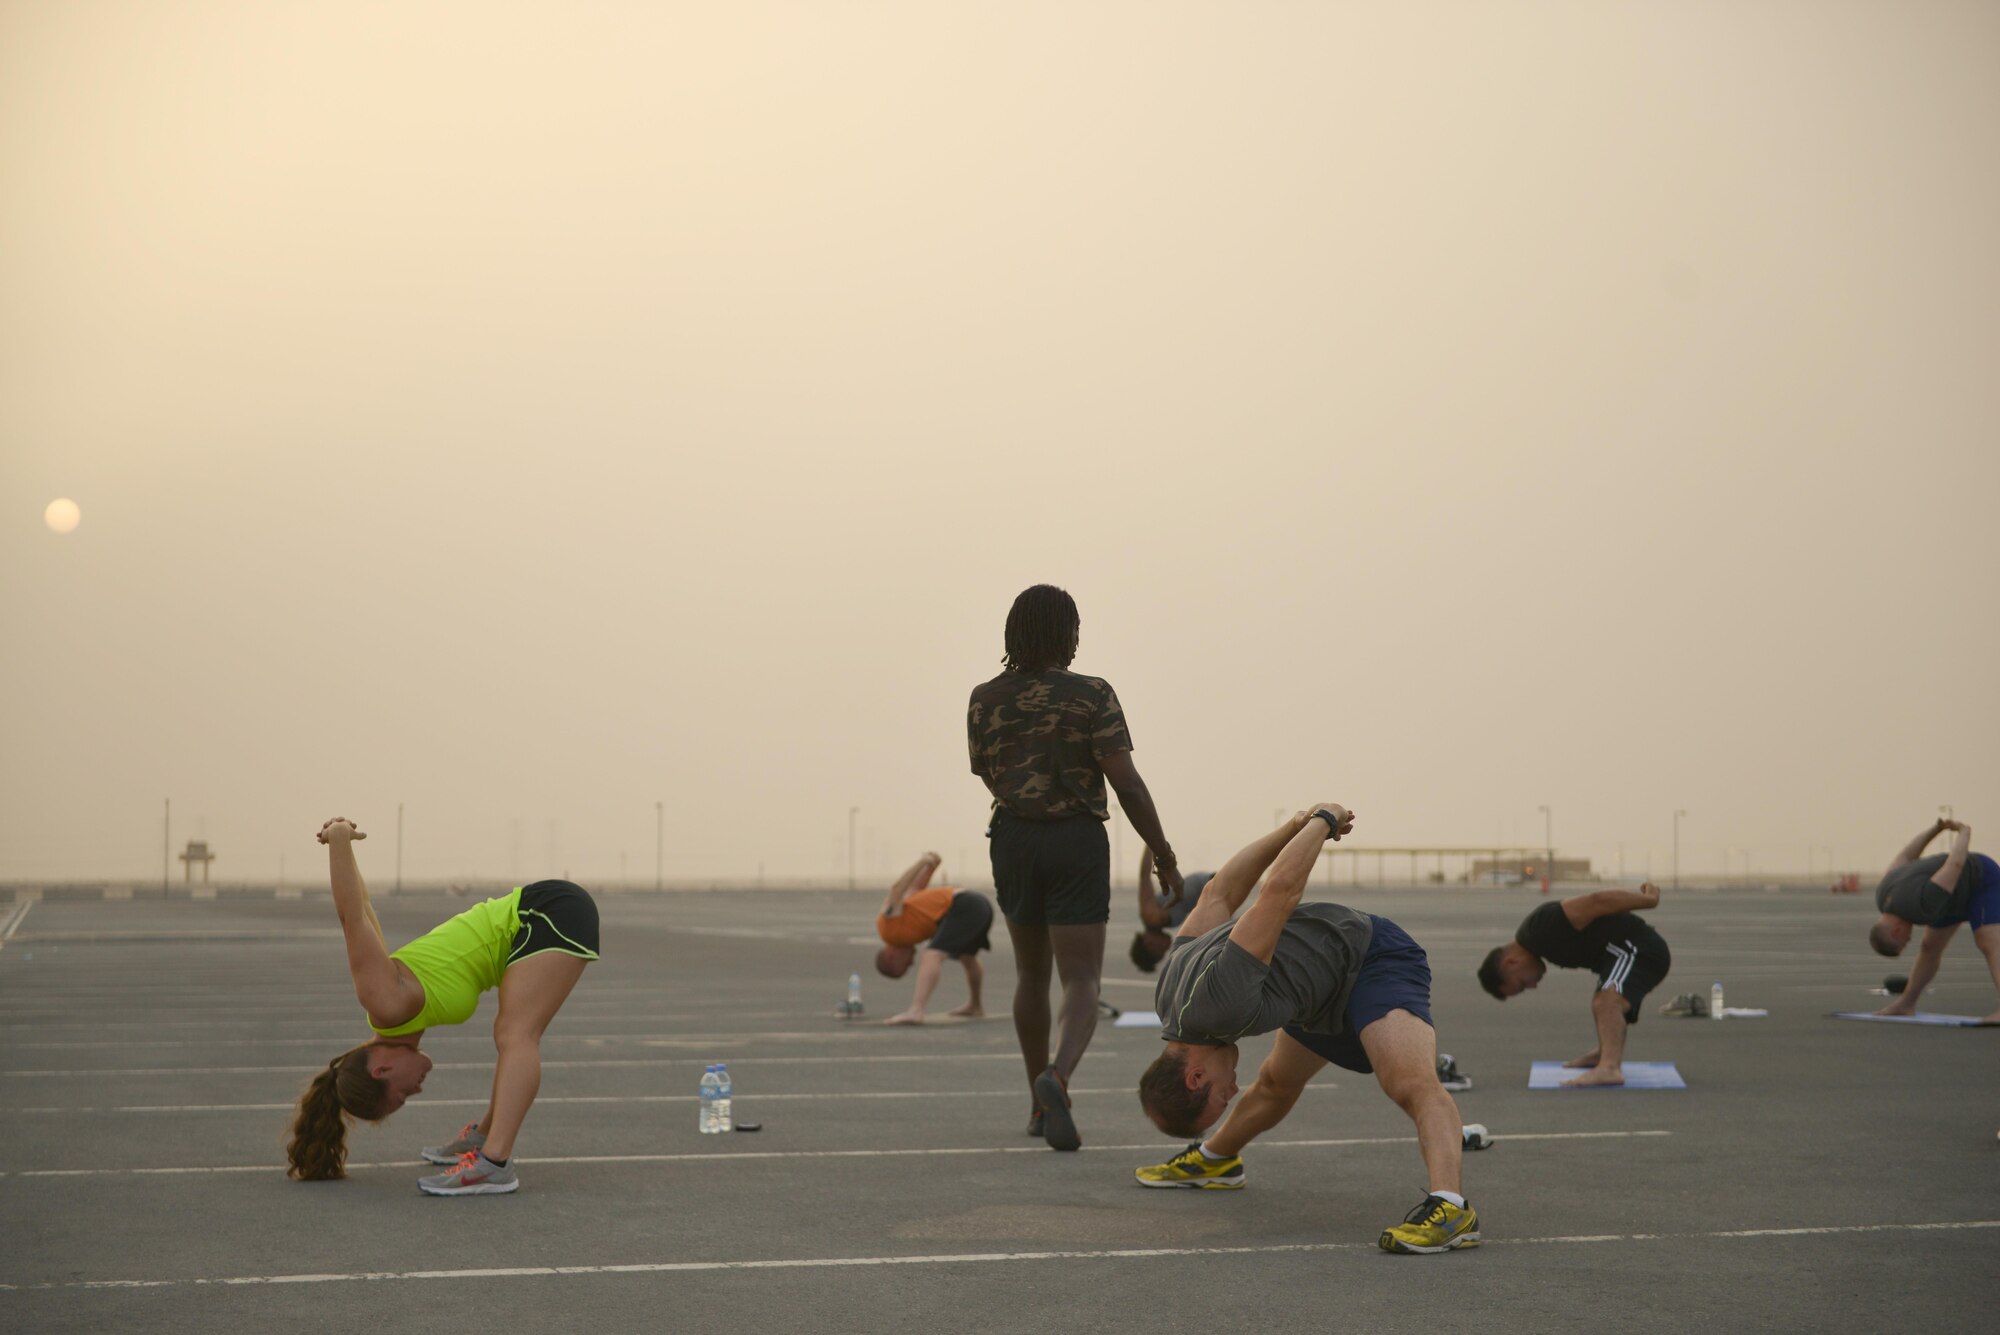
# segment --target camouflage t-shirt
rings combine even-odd
[[[1081,815],[1110,819],[1101,757],[1133,747],[1117,695],[1106,681],[1056,668],[1033,674],[1008,671],[973,689],[968,710],[968,735],[972,773],[986,780],[999,805],[1026,819],[1044,820]]]

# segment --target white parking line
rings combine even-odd
[[[1039,1143],[1026,1145],[935,1148],[769,1151],[719,1151],[664,1154],[539,1157],[524,1161],[538,1168],[551,1165],[606,1164],[646,1164],[801,1159],[931,1157],[1050,1153],[1046,1146]],[[0,1178],[68,1178],[114,1176],[191,1176],[285,1172],[283,1165],[256,1164],[211,1166],[26,1170],[0,1173]],[[1614,1131],[1511,1134],[1493,1137],[1498,1142],[1666,1137],[1673,1133],[1665,1130]],[[1257,1142],[1259,1149],[1310,1148],[1416,1144],[1415,1136]],[[1085,1145],[1082,1152],[1166,1153],[1174,1147],[1151,1142],[1125,1145]],[[414,1160],[346,1165],[349,1172],[372,1170],[412,1171],[423,1166]]]
[[[206,1285],[230,1286],[426,1280],[464,1280],[741,1271],[802,1270],[917,1265],[969,1265],[1059,1261],[1134,1260],[1376,1250],[1376,1243],[1325,1242],[1234,1247],[1148,1248],[797,1258],[726,1261],[687,1261],[602,1265],[546,1266],[444,1270],[300,1274],[157,1280],[88,1280],[0,1286],[7,1290],[146,1288]],[[1538,1246],[1782,1238],[2000,1228],[2000,1219],[1672,1233],[1582,1235],[1486,1239],[1481,1245]]]
[[[319,1071],[325,1063],[304,1065],[204,1067],[61,1069],[0,1071],[0,1076],[20,1078],[47,1078],[111,1076],[163,1077],[180,1075],[293,1074]],[[982,1053],[873,1054],[854,1053],[837,1056],[781,1056],[730,1058],[730,1065],[925,1062],[974,1060],[1021,1061],[1017,1052]],[[680,1057],[542,1060],[541,1068],[660,1068],[706,1064],[704,1059]],[[492,1061],[435,1063],[435,1070],[491,1070]]]
[[[22,899],[15,906],[3,924],[0,924],[0,949],[4,949],[6,942],[11,940],[37,901],[30,899]]]
[[[0,1110],[0,1115],[155,1114],[290,1110],[296,1101],[281,1102],[183,1105],[114,1105],[90,1107],[29,1107]],[[877,1091],[756,1093],[754,1101],[945,1099],[961,1098],[1010,1099],[1022,1093],[1018,1087],[1003,1089],[933,1091]],[[579,1096],[537,1097],[535,1106],[558,1104],[699,1104],[700,1095]],[[489,1101],[486,1097],[449,1099],[424,1097],[421,1105],[426,1108],[474,1106],[485,1107]],[[1070,1095],[1132,1095],[1132,1086],[1070,1089]],[[1317,1081],[1307,1087],[1307,1094],[1338,1088],[1334,1081]]]

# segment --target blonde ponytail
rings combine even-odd
[[[347,1119],[351,1116],[373,1121],[381,1119],[387,1099],[387,1086],[368,1071],[367,1043],[338,1056],[315,1075],[298,1101],[287,1147],[289,1178],[306,1181],[333,1180],[345,1178]]]

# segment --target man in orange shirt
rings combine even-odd
[[[907,1010],[883,1022],[892,1025],[924,1023],[927,1002],[940,980],[946,959],[957,959],[965,967],[970,995],[969,1003],[950,1012],[951,1016],[974,1018],[984,1015],[981,999],[983,968],[975,954],[991,948],[988,932],[995,912],[990,901],[978,892],[928,884],[942,864],[935,852],[923,855],[894,883],[877,921],[878,933],[885,943],[875,959],[878,972],[888,978],[901,978],[917,955],[918,946],[923,945],[913,1002]]]

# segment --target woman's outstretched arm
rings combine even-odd
[[[345,940],[348,963],[358,999],[373,1020],[391,1026],[406,1021],[423,1007],[421,996],[411,1006],[410,987],[412,983],[390,957],[383,932],[371,905],[352,845],[354,841],[367,837],[346,818],[335,818],[326,822],[316,838],[328,847],[331,890]]]

